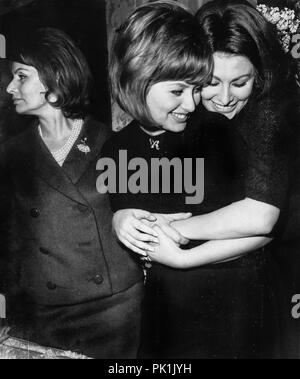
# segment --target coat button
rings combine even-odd
[[[46,249],[41,247],[40,249],[39,247],[39,251],[44,255],[50,255],[50,252]]]
[[[36,218],[38,218],[40,216],[40,212],[39,209],[35,208],[34,208],[30,210],[31,217]]]
[[[104,280],[102,276],[103,275],[96,275],[94,278],[94,282],[96,285],[100,285],[102,284]]]
[[[52,291],[56,290],[57,289],[57,285],[55,283],[49,282],[47,284],[47,288]]]
[[[90,209],[86,206],[79,204],[78,206],[78,210],[82,213],[87,213],[89,210]]]

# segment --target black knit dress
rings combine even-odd
[[[167,213],[190,211],[195,215],[208,213],[247,197],[280,207],[284,206],[286,191],[288,184],[288,172],[289,162],[288,155],[280,141],[288,136],[280,114],[271,102],[263,104],[249,103],[235,119],[230,121],[221,115],[209,112],[202,109],[195,113],[185,133],[181,134],[174,134],[167,132],[159,137],[159,150],[151,148],[150,137],[139,128],[138,124],[134,122],[112,138],[105,147],[103,155],[117,159],[120,150],[126,150],[129,157],[142,157],[148,161],[155,157],[197,157],[205,159],[204,201],[198,205],[186,205],[185,194],[115,194],[111,196],[114,211],[126,208],[141,208],[152,212]],[[252,253],[243,258],[230,262],[187,270],[178,270],[156,264],[148,272],[144,313],[144,336],[141,349],[141,356],[153,358],[257,358],[263,355],[262,339],[264,331],[264,316],[263,311],[266,294],[265,271],[267,256],[260,251]],[[190,248],[205,241],[198,241],[185,248]]]

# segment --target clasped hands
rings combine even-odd
[[[162,214],[157,214],[138,209],[127,209],[118,211],[114,215],[112,225],[115,232],[118,238],[127,248],[140,255],[143,260],[148,257],[153,261],[175,268],[184,268],[184,256],[183,251],[179,246],[188,244],[189,240],[180,234],[172,224],[173,222],[187,219],[191,217],[192,213]]]

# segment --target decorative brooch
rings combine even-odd
[[[153,140],[151,137],[149,140],[151,150],[152,149],[156,149],[158,152],[160,149],[160,141],[158,140]]]
[[[87,154],[91,152],[91,150],[89,146],[87,144],[87,138],[85,137],[80,140],[81,143],[77,145],[78,150],[83,153]]]

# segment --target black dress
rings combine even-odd
[[[292,167],[292,172],[288,206],[282,218],[282,225],[280,237],[272,246],[272,285],[274,292],[274,305],[278,330],[275,336],[274,341],[273,357],[282,359],[300,359],[300,313],[299,308],[300,280],[299,271],[300,273],[300,178],[299,174],[300,164],[300,134],[298,128],[299,113],[293,116],[293,125],[295,129],[293,134],[295,143],[296,142]],[[293,298],[297,295],[296,299]]]
[[[144,318],[144,338],[141,350],[141,357],[162,358],[255,358],[263,355],[261,341],[264,318],[262,312],[265,293],[264,272],[266,256],[258,252],[234,261],[187,270],[178,270],[156,264],[148,272]],[[138,124],[134,122],[112,138],[104,148],[104,155],[116,158],[120,149],[127,150],[129,157],[143,157],[148,161],[153,157],[201,157],[205,159],[205,195],[202,204],[189,206],[185,204],[184,196],[176,194],[148,194],[128,195],[115,194],[111,196],[113,209],[138,208],[153,212],[168,213],[191,211],[195,215],[208,213],[225,206],[246,196],[278,206],[283,202],[288,175],[286,170],[288,163],[284,152],[279,157],[272,147],[277,129],[282,129],[277,124],[263,136],[258,124],[265,117],[263,107],[262,114],[258,118],[257,108],[254,113],[257,121],[253,126],[247,117],[255,106],[249,104],[235,122],[229,122],[225,117],[201,110],[194,115],[186,132],[182,134],[166,133],[159,137],[160,150],[151,149],[150,137],[139,128]],[[187,249],[204,242],[198,241],[186,247]],[[277,155],[280,163],[278,168]],[[277,186],[273,188],[274,180]]]

